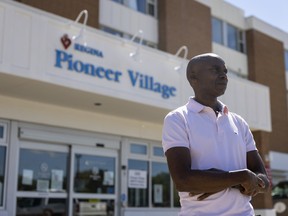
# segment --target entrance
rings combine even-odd
[[[117,175],[118,177],[117,168],[117,153],[115,150],[99,149],[92,148],[94,149],[79,147],[72,148],[72,165],[71,169],[72,179],[72,183],[70,187],[71,192],[70,201],[70,211],[73,212],[73,216],[97,215],[106,216],[115,216],[117,211],[115,205],[116,201]]]
[[[117,150],[93,147],[76,146],[70,146],[30,142],[22,141],[20,147],[19,152],[18,181],[16,197],[17,208],[16,213],[17,216],[27,215],[32,216],[55,216],[59,215],[80,216],[92,215],[107,216],[115,216],[118,210],[115,205],[116,201],[116,197],[118,177],[117,169],[118,163],[118,155]]]

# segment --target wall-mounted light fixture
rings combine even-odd
[[[180,64],[174,67],[174,70],[178,71],[182,68],[184,63],[184,59],[187,59],[188,51],[188,50],[187,46],[181,46],[178,50],[175,55],[176,57],[180,57],[179,56],[182,51],[184,51],[183,59]]]

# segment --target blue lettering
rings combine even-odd
[[[83,72],[84,65],[83,64],[81,61],[78,60],[73,63],[73,67],[76,72]]]
[[[60,63],[64,62],[68,62],[69,66],[68,67],[69,70],[71,70],[72,63],[71,59],[72,61],[72,55],[69,55],[63,51],[59,50],[56,50],[56,62],[54,66],[60,68],[62,68],[62,64]]]
[[[138,86],[139,88],[161,94],[161,97],[165,99],[167,99],[171,97],[175,97],[176,95],[176,88],[172,86],[171,87],[167,85],[163,84],[154,81],[154,77],[152,76],[145,75],[138,72],[134,72],[133,70],[128,70],[128,74],[132,85],[133,87]]]
[[[105,71],[103,67],[99,67],[96,69],[96,73],[99,78],[103,78],[105,75]]]
[[[81,60],[73,60],[73,55],[61,50],[55,50],[56,54],[56,58],[54,66],[61,69],[66,67],[66,70],[73,71],[100,78],[101,79],[105,78],[105,79],[109,81],[120,82],[120,77],[122,76],[122,72],[118,71],[115,71],[111,69],[106,69],[100,66],[96,66],[92,64],[82,62]]]
[[[135,76],[134,73],[134,71],[130,70],[128,70],[129,77],[131,81],[133,87],[134,85],[135,87],[139,74],[137,71]]]
[[[95,55],[95,56],[103,58],[103,54],[102,51],[96,49],[83,45],[76,43],[74,45],[74,49],[78,51],[86,53],[91,55]]]

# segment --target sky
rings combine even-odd
[[[244,10],[245,16],[250,16],[252,15],[274,26],[279,28],[288,33],[288,0],[224,0],[227,2]]]

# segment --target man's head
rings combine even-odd
[[[227,85],[228,80],[227,77],[227,69],[224,60],[219,56],[213,53],[206,53],[204,54],[198,55],[192,58],[188,63],[186,73],[187,79],[194,90],[196,96],[199,95],[204,95],[208,96],[217,97],[221,95],[225,92]]]

